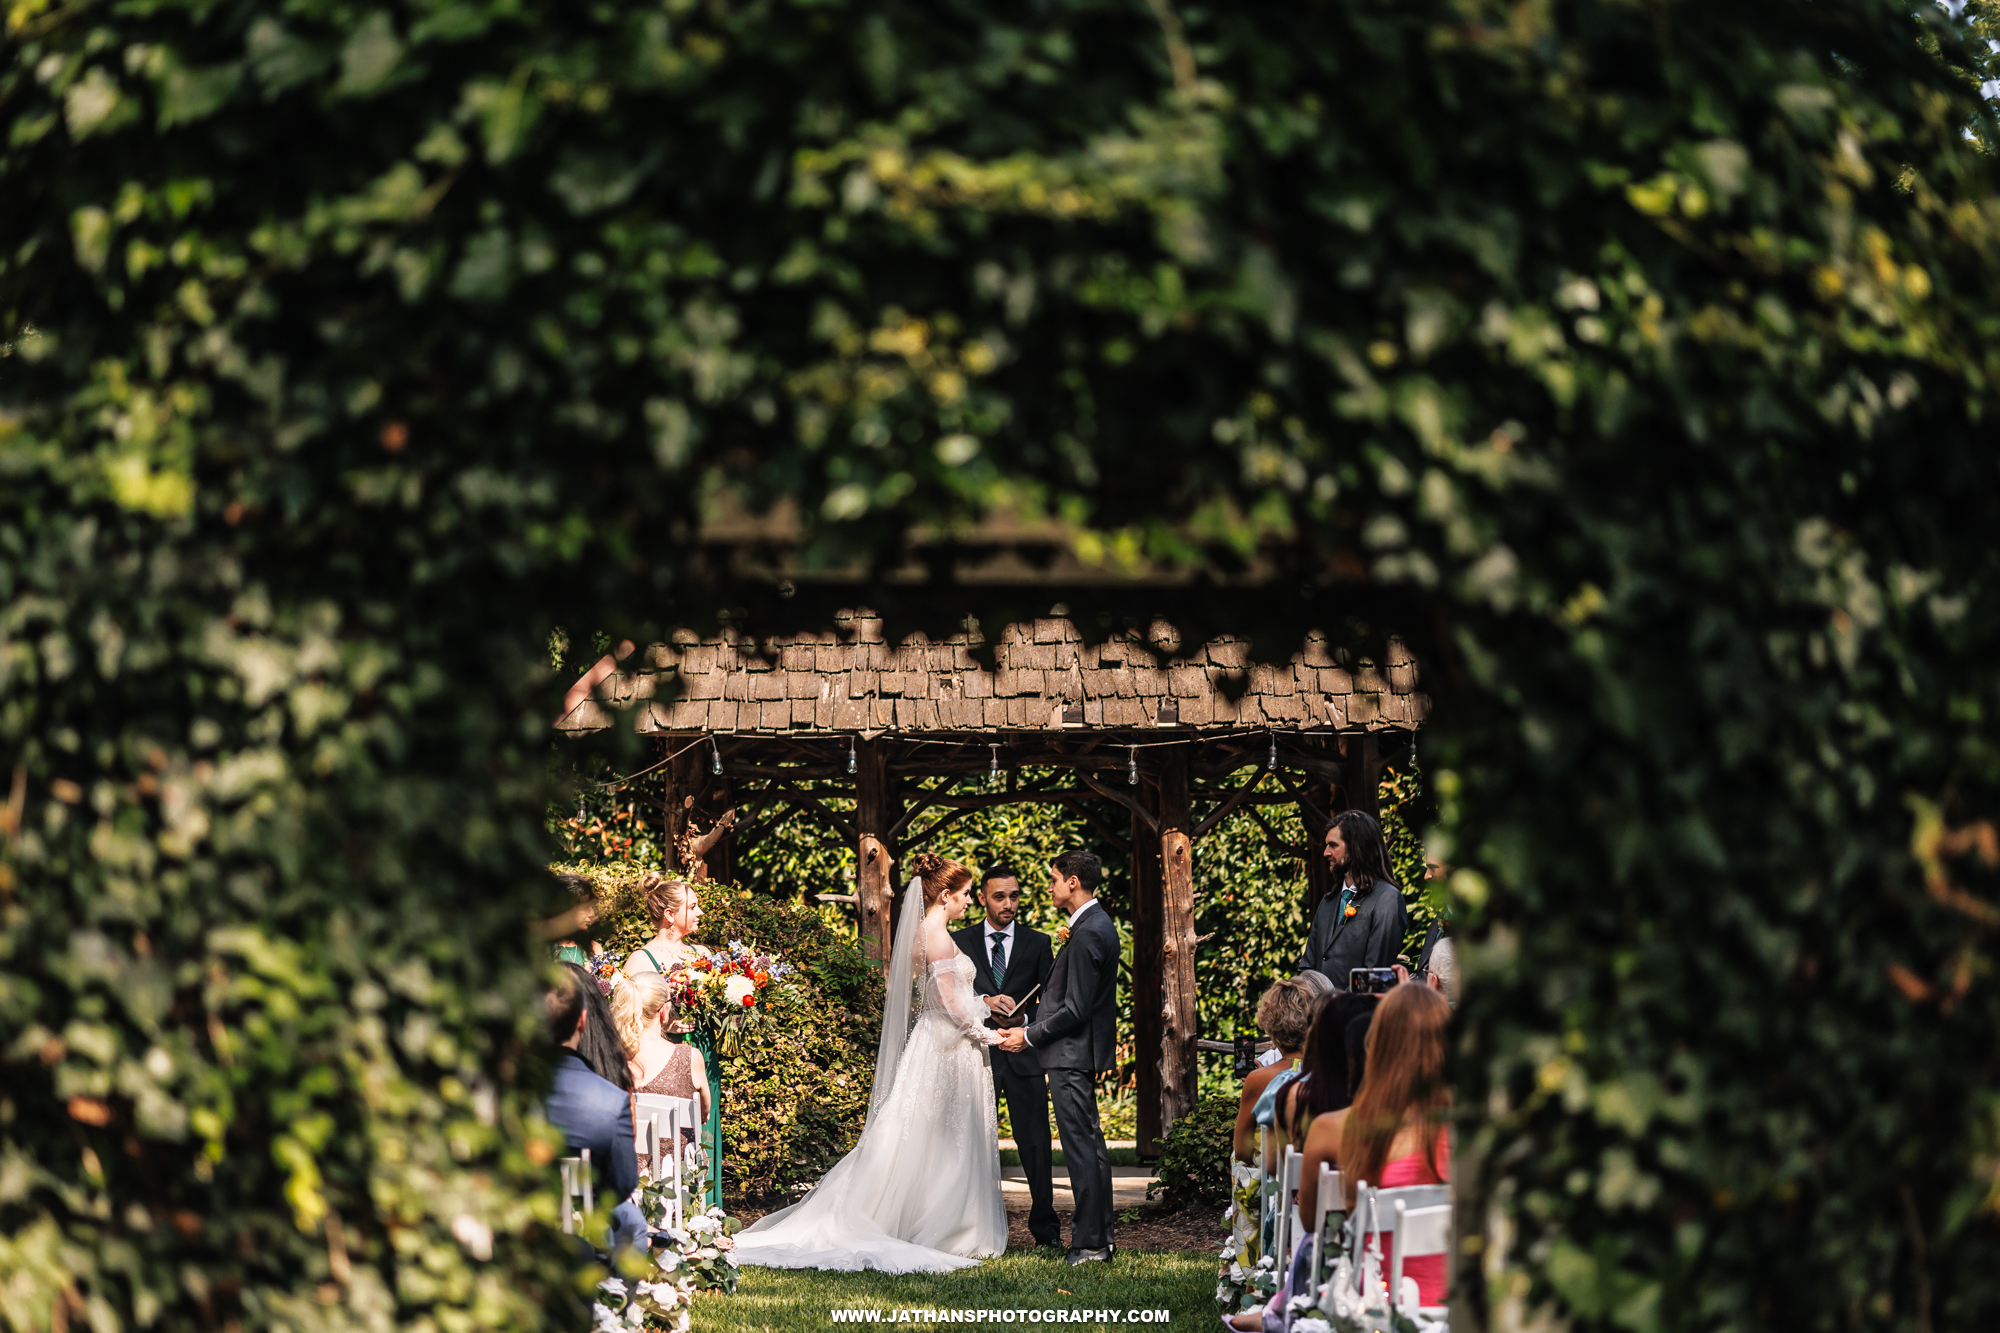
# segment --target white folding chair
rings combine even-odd
[[[654,1179],[671,1183],[665,1224],[668,1229],[677,1230],[685,1224],[682,1197],[684,1180],[681,1132],[684,1127],[694,1129],[698,1136],[700,1123],[696,1113],[695,1098],[679,1098],[658,1094],[639,1093],[635,1097],[638,1113],[656,1121],[660,1152],[655,1158]],[[663,1160],[668,1164],[663,1178],[659,1164]]]
[[[640,1114],[635,1121],[635,1135],[637,1151],[645,1160],[647,1172],[654,1181],[659,1181],[661,1168],[660,1149],[659,1118],[657,1114]]]
[[[1403,1247],[1398,1230],[1400,1220],[1412,1211],[1443,1207],[1448,1211],[1450,1203],[1450,1186],[1445,1184],[1374,1189],[1362,1182],[1357,1185],[1355,1209],[1347,1220],[1347,1244],[1356,1290],[1360,1290],[1364,1278],[1362,1261],[1371,1235],[1386,1234],[1393,1248],[1392,1265],[1393,1275],[1384,1274],[1391,1281],[1390,1296],[1392,1303],[1399,1297],[1395,1283],[1400,1277],[1400,1261],[1394,1257],[1402,1255]]]
[[[560,1159],[560,1170],[562,1193],[562,1228],[565,1234],[575,1234],[575,1219],[578,1212],[587,1221],[594,1211],[594,1190],[592,1177],[590,1149],[583,1149],[579,1156]]]
[[[1274,1251],[1281,1274],[1288,1274],[1294,1247],[1302,1232],[1295,1204],[1296,1195],[1299,1188],[1303,1158],[1292,1146],[1286,1145],[1282,1153],[1279,1176],[1277,1227]]]
[[[1411,1207],[1405,1199],[1394,1200],[1395,1236],[1390,1278],[1391,1308],[1406,1314],[1414,1314],[1420,1305],[1405,1307],[1401,1301],[1405,1258],[1449,1254],[1451,1245],[1451,1205],[1447,1203],[1431,1206]]]
[[[1324,1280],[1324,1267],[1331,1251],[1329,1219],[1345,1219],[1342,1174],[1323,1162],[1319,1167],[1315,1210],[1312,1232],[1314,1248],[1310,1280],[1315,1290]]]
[[[1257,1130],[1257,1152],[1256,1163],[1259,1191],[1259,1211],[1256,1238],[1259,1257],[1269,1252],[1266,1247],[1271,1244],[1275,1226],[1273,1203],[1275,1191],[1275,1176],[1269,1165],[1270,1129],[1260,1126]]]

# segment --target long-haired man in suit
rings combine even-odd
[[[997,1017],[988,1021],[990,1027],[1034,1021],[1040,1008],[1040,990],[1049,979],[1054,959],[1050,936],[1016,921],[1023,893],[1017,875],[1009,866],[993,866],[985,870],[979,896],[985,919],[952,935],[959,948],[978,965],[973,986]],[[1022,1168],[1030,1189],[1029,1230],[1039,1245],[1060,1246],[1060,1227],[1053,1203],[1051,1134],[1047,1077],[1036,1054],[1029,1051],[1011,1053],[997,1049],[991,1054],[996,1100],[1004,1100]]]
[[[1050,892],[1056,907],[1067,914],[1067,942],[1056,957],[1037,1020],[1025,1027],[1003,1029],[1001,1047],[1008,1052],[1033,1050],[1049,1077],[1054,1115],[1061,1137],[1075,1204],[1068,1256],[1070,1265],[1109,1260],[1113,1256],[1111,1172],[1095,1099],[1095,1076],[1114,1067],[1117,970],[1121,951],[1118,929],[1094,896],[1103,876],[1100,858],[1078,850],[1058,856],[1050,865]]]

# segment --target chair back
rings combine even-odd
[[[1324,1162],[1318,1168],[1317,1192],[1312,1229],[1314,1248],[1311,1282],[1315,1288],[1323,1281],[1323,1268],[1331,1253],[1332,1239],[1330,1234],[1345,1218],[1344,1184],[1342,1175]]]
[[[1300,1183],[1303,1155],[1287,1144],[1283,1149],[1278,1177],[1277,1208],[1277,1228],[1274,1250],[1280,1270],[1288,1273],[1293,1252],[1302,1231],[1295,1205],[1296,1196]]]
[[[578,1212],[587,1220],[594,1211],[594,1191],[592,1177],[590,1149],[583,1149],[579,1156],[560,1159],[560,1176],[562,1192],[561,1211],[562,1228],[565,1234],[575,1234],[575,1219]]]
[[[1389,1286],[1392,1308],[1407,1314],[1414,1313],[1414,1307],[1404,1307],[1401,1302],[1405,1258],[1448,1254],[1450,1250],[1452,1208],[1449,1202],[1428,1206],[1411,1207],[1406,1199],[1398,1198],[1393,1203],[1395,1237]],[[1402,1191],[1382,1191],[1383,1195]],[[1415,1187],[1429,1189],[1445,1187]]]
[[[681,1132],[684,1128],[700,1132],[694,1099],[673,1097],[660,1094],[638,1093],[635,1098],[638,1115],[655,1121],[660,1150],[654,1159],[653,1179],[670,1185],[665,1227],[678,1231],[684,1224],[683,1193],[683,1156]],[[665,1164],[665,1175],[661,1173],[661,1164]]]
[[[1397,1232],[1399,1218],[1412,1210],[1450,1206],[1450,1188],[1448,1184],[1425,1185],[1376,1189],[1362,1182],[1357,1185],[1355,1207],[1347,1222],[1349,1258],[1352,1262],[1357,1291],[1362,1280],[1362,1258],[1370,1235],[1383,1234],[1388,1236],[1396,1254],[1401,1255],[1403,1247]],[[1390,1298],[1395,1299],[1396,1292],[1392,1285]]]

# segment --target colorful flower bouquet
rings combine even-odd
[[[741,1032],[756,1018],[756,1009],[765,993],[792,970],[790,966],[768,955],[756,953],[739,941],[731,941],[726,949],[699,952],[689,963],[674,966],[669,975],[670,997],[676,1017],[711,1033],[719,1053],[733,1056],[740,1047]]]
[[[601,992],[608,996],[619,978],[621,966],[627,955],[624,951],[606,950],[595,955],[590,961],[589,969],[596,979]]]

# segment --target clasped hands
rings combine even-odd
[[[1000,1048],[1007,1051],[1018,1051],[1026,1048],[1023,1024],[1017,1022],[1013,1025],[997,1024]],[[981,997],[991,1012],[1003,1019],[1013,1017],[1017,1007],[1013,998],[1003,995]]]

